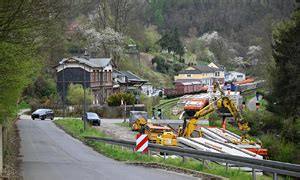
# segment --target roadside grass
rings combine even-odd
[[[129,129],[131,129],[129,126],[128,122],[123,122],[121,123],[117,123],[115,124],[121,127],[125,127]]]
[[[182,158],[169,158],[165,159],[161,157],[150,156],[147,154],[136,153],[131,149],[115,145],[107,144],[85,139],[84,136],[105,137],[109,137],[108,135],[92,127],[88,126],[86,131],[83,131],[83,121],[76,119],[60,119],[53,122],[60,127],[75,138],[76,138],[82,141],[93,148],[95,150],[106,156],[116,160],[130,162],[156,163],[164,164],[197,171],[203,172],[238,180],[239,179],[243,178],[243,180],[251,180],[253,176],[249,173],[243,172],[238,170],[230,169],[226,170],[224,166],[218,165],[214,163],[208,163],[208,168],[203,166],[202,162],[194,159],[186,158],[183,163]],[[271,178],[264,176],[257,176],[257,179],[271,179]]]

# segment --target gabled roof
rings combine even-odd
[[[125,76],[127,77],[128,81],[145,82],[149,82],[146,80],[144,80],[136,75],[129,71],[118,71],[120,72]]]
[[[209,73],[217,71],[223,71],[223,70],[219,68],[215,68],[204,65],[200,65],[202,66],[194,66],[192,67],[196,70],[183,70],[178,73],[179,74],[198,74],[205,73]]]
[[[62,59],[56,67],[60,64],[61,64],[68,61],[74,61],[76,63],[82,63],[87,65],[88,66],[95,68],[101,68],[105,67],[111,63],[111,58],[93,58],[87,59],[79,57],[73,57],[69,58],[66,58]]]

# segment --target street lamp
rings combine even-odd
[[[62,95],[63,109],[63,118],[65,118],[65,96],[64,98],[65,94],[65,72],[64,71],[65,67],[65,63],[62,61],[59,63],[63,65],[63,71],[62,69],[63,73],[63,81],[62,79],[63,87]]]
[[[80,64],[83,65],[84,69],[84,75],[83,86],[84,100],[84,104],[83,102],[84,106],[83,105],[84,112],[84,119],[83,117],[84,123],[84,132],[86,129],[86,71],[85,64],[83,63]]]

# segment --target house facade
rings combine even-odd
[[[148,81],[141,78],[135,74],[130,71],[119,71],[114,69],[113,74],[113,80],[115,85],[113,85],[118,87],[118,89],[115,89],[114,87],[114,92],[116,92],[120,91],[132,93],[135,97],[136,99],[136,103],[139,103],[140,96],[143,90],[143,85],[144,85],[149,82]]]
[[[211,67],[207,65],[203,65],[201,66],[193,66],[189,67],[184,70],[180,71],[177,76],[174,76],[175,83],[188,82],[199,82],[204,85],[212,85],[213,81],[214,82],[224,83],[224,69],[217,67]]]
[[[244,73],[233,71],[229,71],[225,73],[225,82],[235,81],[239,82],[237,81],[242,81],[246,79],[246,77]]]
[[[68,87],[71,83],[76,84],[80,84],[84,87],[91,89],[92,96],[93,96],[91,104],[98,104],[100,105],[105,104],[108,96],[112,94],[113,90],[113,78],[112,73],[113,71],[111,58],[105,58],[72,57],[68,58],[65,58],[60,61],[58,65],[55,66],[57,77],[57,90],[64,100],[67,94]]]

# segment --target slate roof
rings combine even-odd
[[[79,62],[80,63],[86,64],[87,65],[91,67],[98,68],[106,67],[110,62],[111,64],[111,58],[93,58],[87,59],[79,57],[74,57],[70,58],[65,58],[60,61],[60,64],[68,60],[72,60],[72,59]]]
[[[178,73],[179,74],[198,74],[205,73],[209,73],[217,71],[223,71],[223,70],[219,68],[215,68],[204,65],[200,65],[202,66],[192,66],[196,69],[194,70],[183,70]]]
[[[129,71],[118,71],[120,72],[129,79],[127,80],[130,81],[134,81],[139,82],[137,81],[142,82],[148,82],[148,81],[141,78]]]

